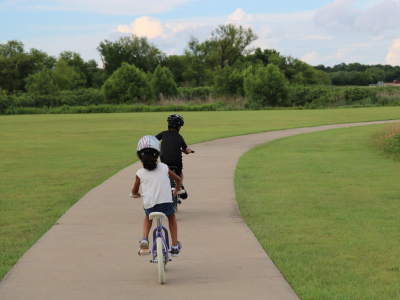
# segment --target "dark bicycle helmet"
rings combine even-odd
[[[182,126],[184,125],[184,121],[183,117],[178,114],[170,114],[167,119],[168,125],[170,127],[177,127]]]

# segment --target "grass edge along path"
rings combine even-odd
[[[400,163],[384,157],[375,151],[370,144],[370,137],[381,125],[375,125],[325,131],[290,137],[266,143],[251,150],[242,156],[237,165],[235,176],[235,188],[238,205],[244,219],[275,264],[301,299],[398,299],[400,295],[399,275],[400,263],[398,256],[400,228],[398,218],[400,210],[400,192],[398,188],[400,169]]]
[[[120,114],[0,116],[0,190],[0,280],[6,274],[23,254],[77,201],[90,190],[125,167],[137,161],[134,150],[138,139],[146,134],[156,134],[166,129],[166,119],[169,113],[127,113]],[[400,115],[400,107],[383,107],[377,108],[288,111],[247,111],[225,112],[188,112],[182,113],[185,119],[185,125],[181,131],[188,145],[209,140],[238,135],[292,128],[366,121],[397,119]]]

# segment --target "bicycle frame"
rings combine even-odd
[[[151,262],[155,263],[156,261],[157,263],[159,258],[155,259],[156,257],[156,241],[158,237],[162,237],[161,238],[165,246],[165,249],[163,250],[163,254],[165,258],[165,265],[169,260],[169,239],[168,232],[167,228],[163,225],[162,224],[162,217],[158,215],[157,220],[157,226],[153,231],[153,241],[152,254],[153,258]],[[164,230],[164,234],[163,236],[163,232]]]

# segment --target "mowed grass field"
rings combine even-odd
[[[87,192],[120,170],[136,161],[136,145],[140,137],[149,134],[154,135],[167,128],[166,120],[169,113],[129,113],[125,114],[49,115],[0,116],[0,280],[17,261],[56,221],[67,210]],[[181,132],[188,144],[230,136],[290,128],[354,122],[396,119],[400,119],[400,107],[383,107],[379,108],[321,110],[238,111],[234,112],[181,112],[185,119],[185,125]]]
[[[400,244],[400,163],[377,153],[371,145],[371,135],[385,125],[377,125],[327,131],[301,135],[274,141],[253,149],[241,157],[236,169],[235,180],[236,195],[240,210],[246,222],[271,258],[301,299],[400,299],[400,260],[399,256]]]

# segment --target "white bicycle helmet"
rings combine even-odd
[[[155,136],[148,135],[143,137],[138,141],[137,151],[141,151],[145,149],[153,149],[159,152],[160,152],[160,144],[158,140]]]

